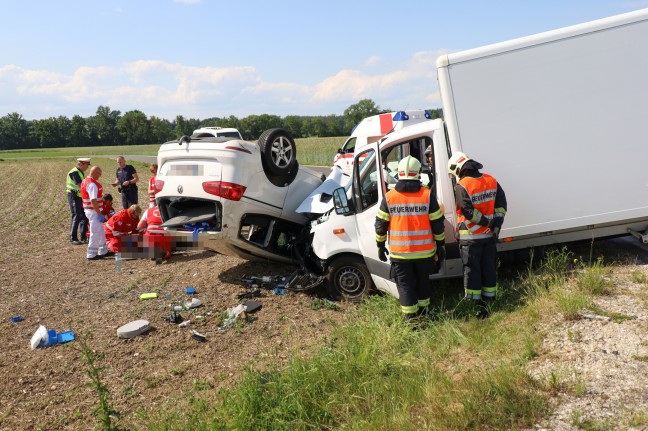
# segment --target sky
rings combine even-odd
[[[625,1],[603,0],[504,0],[404,1],[328,0],[324,1],[296,0],[0,0],[3,22],[0,28],[0,117],[15,112],[30,120],[72,115],[93,116],[100,105],[125,113],[134,110],[173,121],[177,115],[198,119],[235,115],[240,118],[250,115],[342,115],[345,109],[363,99],[371,99],[382,109],[401,110],[441,107],[436,78],[435,59],[440,55],[517,38],[648,7],[648,0]]]

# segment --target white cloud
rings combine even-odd
[[[141,60],[125,64],[120,67],[80,67],[71,74],[50,71],[25,69],[15,65],[0,66],[0,115],[20,109],[24,117],[29,119],[52,115],[92,115],[100,104],[124,112],[136,109],[148,114],[171,119],[178,115],[196,118],[231,115],[242,116],[264,113],[278,115],[313,115],[340,114],[350,105],[364,98],[369,98],[385,109],[426,108],[440,106],[436,78],[435,60],[441,52],[422,51],[413,54],[407,62],[397,65],[382,73],[365,70],[343,69],[317,83],[307,84],[292,82],[267,82],[254,66],[218,67],[197,67],[155,60]]]
[[[381,57],[375,55],[370,57],[365,61],[365,65],[368,66],[373,66],[378,64],[382,61]]]

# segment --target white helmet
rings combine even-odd
[[[427,156],[432,154],[432,145],[428,145],[424,152],[425,155]]]
[[[420,180],[420,173],[421,165],[420,161],[410,155],[400,161],[398,165],[398,180]]]
[[[471,160],[467,155],[461,152],[453,153],[448,162],[448,172],[458,177],[465,163]]]

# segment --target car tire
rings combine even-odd
[[[285,129],[276,128],[267,130],[261,134],[258,140],[258,144],[260,148],[263,168],[267,175],[286,175],[295,170],[297,159],[295,142],[291,134]]]
[[[373,288],[373,282],[370,274],[362,258],[357,256],[347,255],[348,256],[339,257],[331,262],[327,275],[327,291],[332,298],[338,300],[340,299],[354,302],[359,301],[368,296]]]
[[[288,186],[293,182],[297,175],[299,168],[299,164],[296,162],[294,167],[289,173],[281,175],[277,175],[271,174],[266,173],[266,176],[270,182],[274,185],[278,187],[284,187]]]

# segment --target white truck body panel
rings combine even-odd
[[[645,104],[648,97],[648,9],[441,57],[437,62],[439,83],[451,150],[464,152],[484,165],[484,171],[493,174],[503,186],[510,205],[501,236],[516,237],[643,218],[648,215],[646,192],[648,176],[644,163],[648,155],[648,122],[645,118]]]

